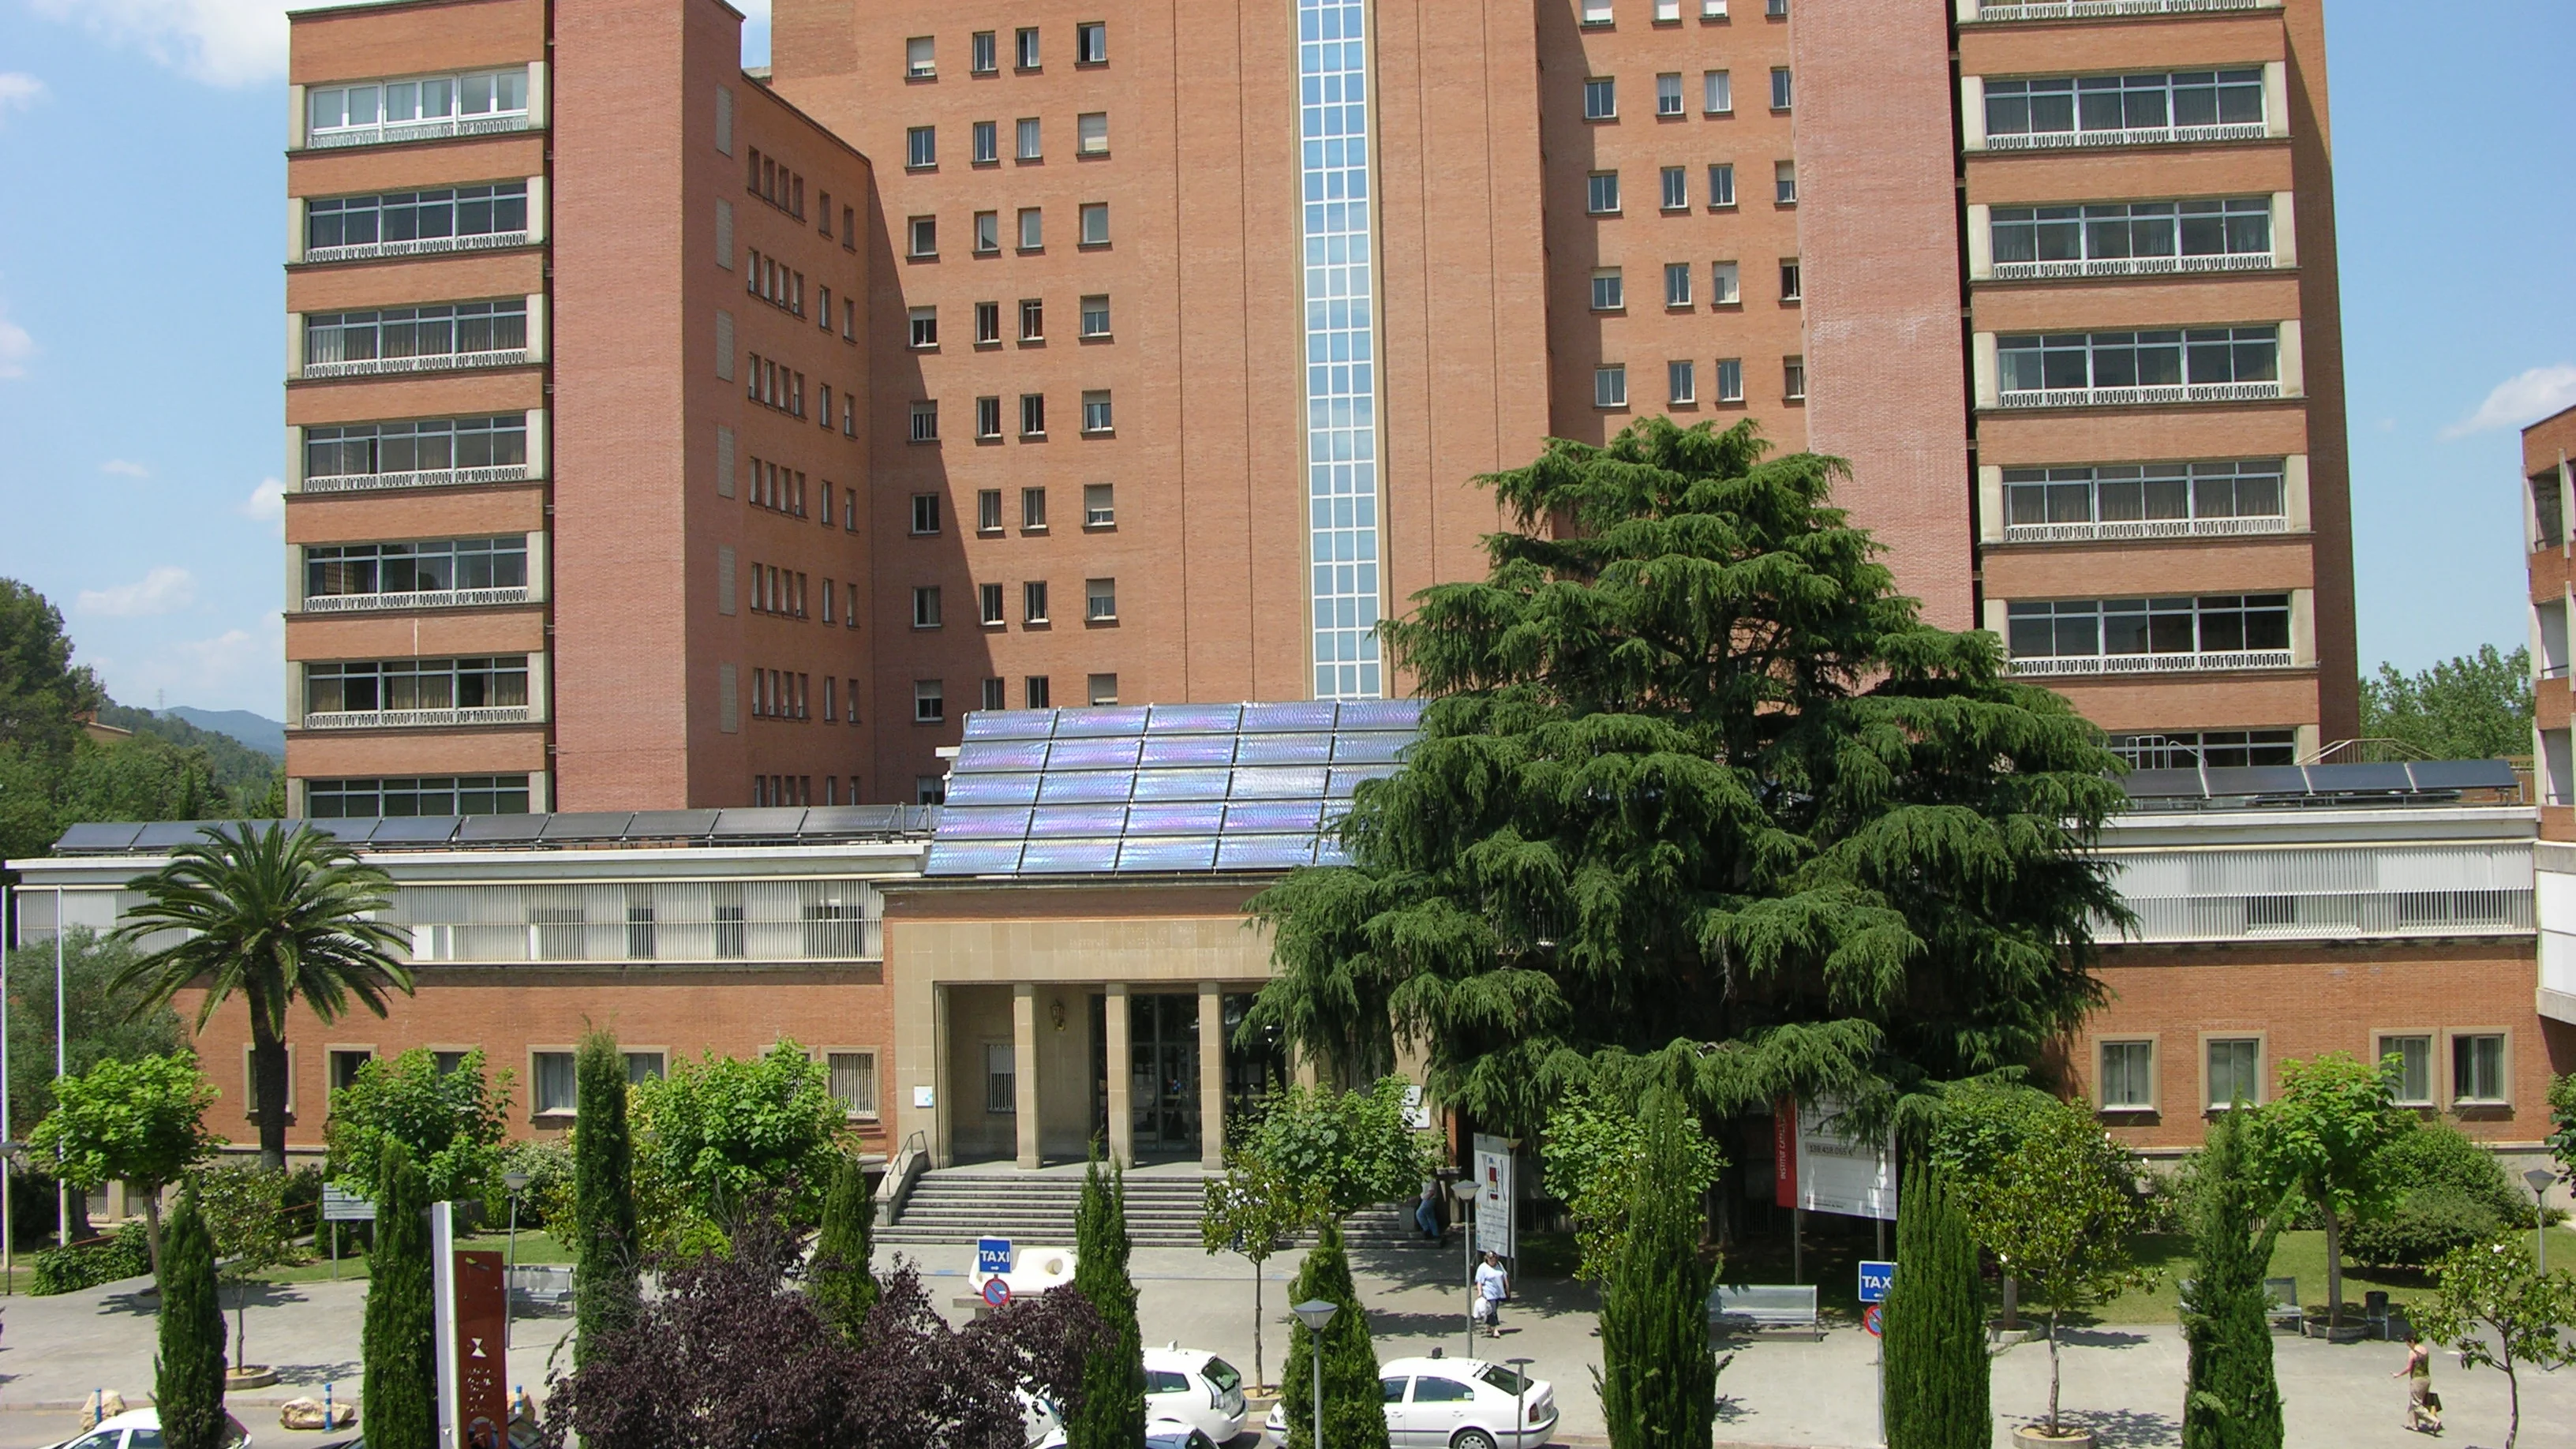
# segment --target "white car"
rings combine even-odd
[[[94,1430],[58,1445],[53,1449],[162,1449],[164,1442],[156,1408],[144,1408],[109,1417]],[[224,1439],[225,1449],[251,1449],[251,1436],[236,1418],[227,1413]]]
[[[1189,1422],[1163,1417],[1149,1419],[1140,1449],[1218,1449],[1218,1444]],[[1067,1438],[1065,1430],[1059,1425],[1031,1443],[1030,1449],[1065,1449]]]
[[[1558,1420],[1551,1383],[1523,1377],[1507,1366],[1472,1359],[1412,1358],[1392,1361],[1381,1366],[1381,1388],[1392,1449],[1534,1449],[1546,1443]],[[1287,1444],[1286,1398],[1270,1412],[1266,1427],[1271,1445]]]
[[[1247,1412],[1241,1373],[1211,1352],[1181,1348],[1174,1344],[1145,1350],[1146,1410],[1150,1418],[1178,1420],[1200,1431],[1216,1444],[1225,1445],[1241,1433]]]

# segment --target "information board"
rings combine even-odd
[[[1813,1211],[1893,1221],[1896,1216],[1897,1198],[1892,1131],[1876,1138],[1863,1137],[1847,1125],[1844,1105],[1832,1097],[1796,1104],[1794,1146],[1796,1193],[1791,1205]]]
[[[1475,1134],[1472,1142],[1477,1188],[1475,1219],[1476,1248],[1480,1251],[1493,1251],[1508,1260],[1516,1257],[1515,1191],[1512,1147],[1506,1139],[1486,1134]]]

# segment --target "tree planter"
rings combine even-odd
[[[2339,1325],[2330,1327],[2324,1318],[2303,1319],[2303,1330],[2306,1337],[2326,1340],[2332,1343],[2352,1343],[2361,1341],[2369,1335],[2369,1323],[2357,1318],[2348,1319]]]
[[[2096,1449],[2096,1438],[2092,1430],[2071,1424],[2062,1424],[2058,1434],[2050,1435],[2042,1425],[2024,1425],[2015,1428],[2013,1438],[2015,1449]]]
[[[2003,1346],[2039,1341],[2043,1335],[2043,1328],[2025,1321],[2009,1324],[1998,1322],[1989,1325],[1990,1342]]]
[[[227,1391],[267,1387],[275,1385],[280,1379],[277,1373],[271,1366],[257,1365],[245,1365],[226,1371],[225,1382]]]

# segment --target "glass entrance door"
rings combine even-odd
[[[1140,1156],[1197,1156],[1201,1149],[1199,1029],[1199,996],[1192,994],[1137,994],[1129,996],[1133,1149]]]

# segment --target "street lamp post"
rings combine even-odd
[[[504,1181],[509,1199],[509,1223],[505,1257],[504,1298],[504,1364],[506,1372],[507,1354],[510,1344],[513,1305],[511,1297],[515,1275],[515,1232],[520,1193],[530,1180],[526,1173],[514,1171],[504,1174]]]
[[[1516,1373],[1515,1400],[1515,1449],[1525,1443],[1527,1427],[1525,1408],[1525,1393],[1529,1382],[1526,1370],[1535,1360],[1529,1357],[1513,1357],[1505,1361]]]
[[[1316,1298],[1294,1306],[1292,1311],[1310,1332],[1310,1355],[1313,1365],[1313,1449],[1324,1449],[1323,1357],[1325,1350],[1322,1335],[1339,1311],[1338,1304]]]
[[[2534,1168],[2525,1172],[2524,1179],[2534,1192],[2537,1269],[2543,1275],[2547,1274],[2546,1253],[2546,1219],[2545,1194],[2556,1176],[2550,1169]]]
[[[1474,1340],[1477,1298],[1474,1274],[1475,1264],[1475,1207],[1477,1185],[1472,1175],[1463,1175],[1451,1184],[1458,1206],[1462,1243],[1464,1280],[1467,1291],[1466,1356],[1473,1359],[1475,1349]]]

